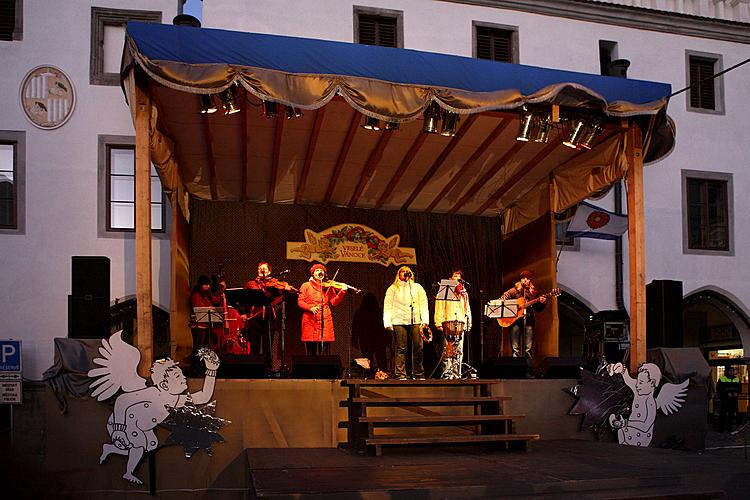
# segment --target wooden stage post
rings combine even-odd
[[[151,103],[143,79],[136,78],[135,92],[136,98],[135,126],[136,130],[135,171],[135,229],[136,269],[136,298],[137,302],[136,321],[137,332],[135,343],[141,354],[139,373],[147,379],[153,360],[152,282],[151,219],[150,133]]]
[[[628,169],[626,177],[627,187],[629,258],[630,284],[630,369],[634,373],[640,364],[646,361],[646,274],[645,251],[644,217],[643,174],[642,139],[640,129],[631,121],[627,139],[627,147]]]

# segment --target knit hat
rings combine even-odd
[[[317,269],[322,269],[324,273],[328,274],[327,273],[327,270],[325,266],[323,264],[317,263],[311,267],[309,271],[312,276]]]

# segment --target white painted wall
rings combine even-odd
[[[111,258],[111,299],[121,298],[135,293],[135,251],[133,238],[100,238],[97,234],[97,136],[101,134],[134,135],[134,128],[120,86],[89,86],[91,6],[112,8],[163,11],[162,21],[169,23],[176,13],[177,0],[84,1],[80,0],[24,0],[23,41],[0,42],[0,130],[26,131],[26,212],[25,234],[0,234],[0,338],[20,338],[23,342],[24,378],[38,380],[53,361],[53,338],[67,336],[67,299],[71,285],[71,255],[101,255]],[[36,128],[25,117],[19,103],[19,87],[28,70],[43,64],[55,65],[66,73],[75,87],[77,103],[71,118],[63,127],[51,131]],[[167,309],[169,302],[169,239],[153,241],[153,263],[154,301]]]
[[[353,42],[353,5],[399,10],[403,11],[404,44],[406,48],[468,56],[472,53],[472,20],[518,26],[520,63],[524,64],[593,73],[599,73],[598,40],[618,41],[618,56],[631,61],[629,78],[671,83],[674,92],[686,86],[686,50],[722,54],[725,69],[747,58],[748,47],[743,44],[600,24],[494,8],[431,0],[369,0],[365,2],[346,0],[304,1],[285,0],[204,0],[203,26]],[[740,308],[750,313],[750,270],[747,252],[750,235],[742,215],[750,211],[750,203],[743,195],[750,186],[750,177],[746,174],[750,156],[750,144],[745,117],[750,116],[750,64],[724,76],[726,114],[717,116],[686,111],[685,93],[675,97],[668,109],[677,126],[677,142],[674,150],[667,158],[646,168],[645,183],[647,283],[654,279],[683,280],[684,294],[709,285],[717,285],[733,296]],[[734,173],[735,253],[734,257],[684,255],[682,248],[681,168]],[[599,310],[615,308],[614,273],[614,243],[582,239],[579,252],[564,251],[559,261],[559,283]],[[623,0],[612,3],[747,22],[747,1]],[[614,205],[610,196],[596,203],[610,210]],[[628,264],[625,257],[625,299],[627,304]]]

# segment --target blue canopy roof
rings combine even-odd
[[[665,98],[672,92],[669,84],[604,76],[405,49],[391,48],[322,40],[191,27],[130,22],[127,27],[127,33],[140,54],[152,62],[163,61],[193,65],[226,65],[267,69],[287,73],[311,75],[342,75],[402,84],[457,89],[472,92],[492,92],[505,89],[516,89],[525,97],[549,86],[564,83],[579,85],[596,93],[609,103],[623,101],[634,104],[644,104]]]

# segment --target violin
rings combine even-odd
[[[321,283],[323,288],[331,288],[339,290],[346,288],[350,289],[356,293],[360,293],[361,290],[345,283],[332,280],[326,280]]]
[[[271,278],[263,281],[263,286],[266,287],[275,288],[281,290],[287,290],[287,289],[296,293],[299,293],[299,290],[292,286],[287,282],[279,280],[276,278]]]

